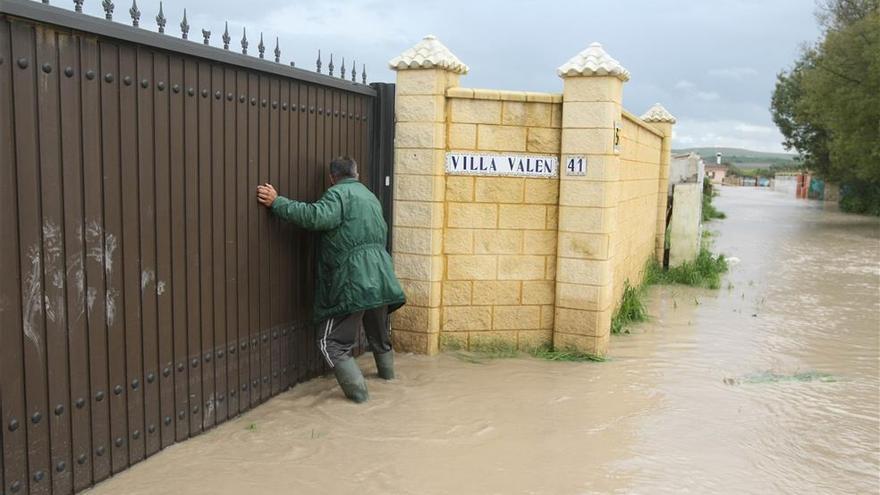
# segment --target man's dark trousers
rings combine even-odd
[[[360,326],[362,321],[369,346],[374,354],[382,354],[392,350],[390,336],[388,306],[381,306],[376,308],[331,318],[318,327],[318,344],[322,355],[331,368],[341,361],[351,358],[351,351],[357,340]]]

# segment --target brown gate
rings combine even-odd
[[[315,201],[326,187],[325,165],[332,156],[347,154],[361,162],[365,180],[389,206],[390,157],[386,150],[393,129],[383,108],[394,104],[387,87],[376,88],[28,1],[0,0],[0,323],[1,493],[73,493],[120,471],[167,446],[204,431],[325,370],[309,323],[316,236],[278,223],[255,200],[255,185],[271,181],[282,194]]]

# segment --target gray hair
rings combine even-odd
[[[357,169],[357,164],[355,160],[347,156],[340,156],[330,161],[330,175],[337,179],[346,178],[355,178],[358,176]]]

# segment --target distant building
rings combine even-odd
[[[720,165],[714,164],[706,164],[705,169],[706,176],[710,179],[712,183],[717,184],[721,184],[724,179],[727,175],[729,167],[729,165],[724,164]]]

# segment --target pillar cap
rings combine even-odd
[[[676,124],[676,118],[671,114],[659,103],[655,103],[646,113],[641,116],[641,119],[646,122],[653,123],[665,123]]]
[[[469,70],[468,66],[464,64],[443,44],[433,35],[427,35],[421,41],[398,56],[389,61],[389,67],[393,70],[422,69],[440,69],[459,74],[466,74]]]
[[[630,73],[615,59],[610,56],[602,47],[601,43],[595,42],[590,44],[587,48],[573,57],[557,69],[558,76],[562,78],[580,76],[612,76],[617,78],[624,82],[630,80]]]

